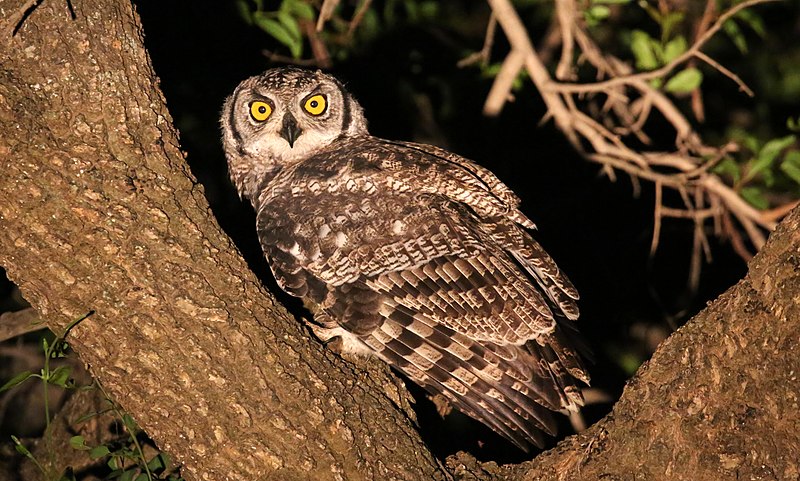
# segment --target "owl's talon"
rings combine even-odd
[[[325,347],[329,349],[339,355],[343,355],[343,350],[344,342],[342,336],[335,336],[324,342]]]

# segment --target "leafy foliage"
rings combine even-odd
[[[303,35],[301,31],[301,22],[311,22],[315,16],[314,9],[307,3],[301,0],[283,0],[277,10],[271,11],[265,9],[264,0],[255,0],[252,4],[246,0],[237,0],[237,6],[243,19],[249,24],[256,26],[288,48],[293,58],[299,59],[303,53]]]
[[[773,203],[769,199],[783,193],[795,198],[800,196],[800,147],[794,134],[763,141],[757,136],[740,129],[733,128],[728,135],[742,147],[738,155],[725,157],[719,164],[714,167],[714,171],[726,177],[745,200],[758,209],[768,209]]]

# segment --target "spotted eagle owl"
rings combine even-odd
[[[322,341],[335,340],[342,352],[377,356],[434,395],[443,396],[449,404],[485,424],[523,449],[543,443],[542,431],[553,435],[556,427],[550,411],[576,410],[583,402],[576,380],[588,382],[588,376],[573,345],[578,292],[529,232],[535,226],[519,209],[520,199],[488,170],[462,157],[433,146],[371,137],[361,106],[336,78],[323,73],[294,68],[277,68],[244,80],[226,101],[221,118],[223,139],[230,175],[240,195],[251,202],[257,214],[257,231],[264,254],[281,289],[303,300],[314,315],[314,332]]]

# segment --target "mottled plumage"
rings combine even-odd
[[[543,443],[541,432],[555,433],[551,411],[576,410],[583,401],[575,380],[588,381],[588,376],[569,340],[578,312],[576,290],[529,232],[535,225],[519,211],[519,199],[489,171],[464,158],[433,146],[385,140],[368,135],[361,107],[336,79],[323,73],[282,67],[244,81],[226,102],[222,115],[223,137],[232,180],[240,194],[252,202],[257,214],[257,231],[264,253],[281,289],[304,300],[315,315],[314,332],[323,340],[340,337],[344,351],[375,354],[435,395],[442,395],[456,408],[482,422],[521,447]]]

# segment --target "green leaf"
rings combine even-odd
[[[747,149],[754,154],[760,151],[761,146],[761,142],[756,136],[752,135],[748,135],[741,141]]]
[[[271,36],[289,48],[292,54],[296,58],[298,58],[302,47],[302,42],[294,38],[290,32],[279,22],[270,18],[268,18],[262,14],[255,14],[254,19],[255,23],[263,30]]]
[[[619,364],[626,373],[630,376],[636,373],[638,369],[642,364],[642,359],[632,353],[624,353],[618,361]]]
[[[172,461],[170,457],[167,453],[166,453],[161,452],[160,455],[162,459],[163,465],[164,463],[164,468],[167,469],[170,467]]]
[[[676,37],[667,43],[664,48],[663,57],[663,61],[665,64],[670,62],[685,52],[687,47],[687,43],[685,37],[681,35],[681,36]]]
[[[601,20],[609,17],[611,13],[610,8],[606,6],[602,5],[595,5],[590,7],[587,11],[591,16],[599,20]]]
[[[590,27],[596,26],[603,20],[610,16],[610,11],[609,7],[601,5],[594,5],[583,12],[585,20]]]
[[[372,38],[377,36],[381,31],[380,19],[379,15],[374,9],[370,8],[365,14],[357,30],[360,34],[367,38]]]
[[[125,471],[120,475],[119,480],[122,481],[132,481],[135,475],[137,474],[138,470],[134,468]]]
[[[771,165],[771,160],[760,157],[755,157],[746,164],[747,168],[746,173],[743,179],[744,182],[747,182],[752,179],[758,174],[768,169]]]
[[[134,431],[136,430],[136,424],[134,420],[130,414],[126,413],[122,416],[123,423],[129,431]],[[131,432],[131,435],[135,433]]]
[[[780,165],[780,169],[797,184],[800,185],[800,151],[790,151],[785,155],[784,160]]]
[[[732,178],[734,184],[738,184],[741,178],[740,167],[734,159],[730,157],[726,157],[712,168],[712,172],[719,174],[727,175]]]
[[[62,358],[66,357],[69,346],[65,339],[61,337],[56,337],[53,343],[50,347],[50,359]]]
[[[752,11],[747,9],[745,9],[738,12],[733,18],[737,18],[747,25],[757,34],[761,37],[765,37],[766,33],[763,21],[763,19]]]
[[[488,78],[492,78],[496,77],[500,70],[502,65],[501,63],[495,63],[484,66],[481,73],[483,77]]]
[[[652,19],[657,23],[661,24],[663,18],[659,10],[650,6],[647,0],[639,0],[638,4],[641,8],[645,10]]]
[[[315,11],[311,5],[301,0],[284,0],[282,7],[285,5],[289,12],[290,12],[295,16],[302,19],[309,20],[313,20],[315,17]]]
[[[703,76],[701,71],[693,67],[685,69],[678,73],[669,80],[664,87],[666,91],[674,93],[688,93],[694,90],[701,84]]]
[[[0,387],[0,392],[3,392],[12,388],[24,382],[31,377],[37,376],[30,371],[23,371],[15,376]]]
[[[439,2],[433,0],[429,1],[424,1],[420,3],[419,7],[420,17],[424,20],[434,20],[438,16],[440,8]]]
[[[406,16],[408,21],[413,24],[418,23],[419,19],[418,7],[415,0],[405,0],[403,3],[406,12]]]
[[[769,203],[760,187],[752,186],[741,188],[740,193],[741,197],[754,207],[760,210],[768,209]]]
[[[99,445],[99,446],[92,448],[89,453],[90,458],[94,460],[101,458],[109,454],[110,452],[109,448],[104,445]]]
[[[764,144],[759,151],[757,157],[751,161],[747,173],[744,178],[745,182],[753,178],[760,173],[765,175],[773,165],[775,160],[781,151],[794,143],[796,138],[793,134],[785,137],[771,140]],[[766,183],[770,185],[772,179],[765,176]]]
[[[799,132],[800,130],[800,116],[796,119],[788,116],[786,124],[788,130],[795,132]]]
[[[683,12],[676,12],[670,12],[663,16],[659,23],[661,27],[662,31],[661,39],[662,43],[666,43],[667,39],[671,37],[672,32],[675,27],[683,21],[685,16]]]
[[[775,181],[775,175],[772,169],[768,169],[761,172],[761,179],[765,187],[770,188],[774,185]]]
[[[251,25],[253,24],[253,18],[252,13],[250,9],[250,6],[247,0],[236,0],[235,5],[240,17],[244,20],[246,24]]]
[[[33,456],[30,452],[21,442],[16,436],[12,435],[11,438],[15,445],[15,450],[19,453],[33,460]]]
[[[149,481],[149,479],[146,473],[141,473],[136,477],[135,481]]]
[[[51,372],[47,379],[48,383],[59,386],[65,388],[70,388],[74,387],[74,380],[70,379],[71,370],[72,368],[68,366],[61,366]]]
[[[63,358],[66,357],[69,346],[67,342],[57,339],[55,343],[53,344],[51,352],[51,359]]]
[[[748,50],[747,43],[745,38],[740,29],[738,25],[733,19],[729,19],[723,24],[723,28],[726,33],[740,51],[742,54],[746,54]]]
[[[69,442],[70,446],[74,449],[83,451],[91,449],[90,447],[85,444],[85,438],[79,435],[71,437]]]
[[[634,30],[631,35],[631,49],[635,59],[637,68],[641,70],[651,70],[658,67],[659,63],[652,45],[657,44],[646,32],[639,30]]]
[[[286,11],[278,11],[277,16],[280,23],[289,33],[295,41],[300,41],[302,38],[300,27],[298,22],[291,14]]]
[[[161,470],[166,469],[167,463],[162,456],[162,453],[160,453],[153,457],[147,464],[148,469],[152,472]]]
[[[793,144],[796,139],[796,135],[789,135],[784,137],[768,141],[761,149],[758,154],[759,159],[764,158],[771,164],[781,151]]]

